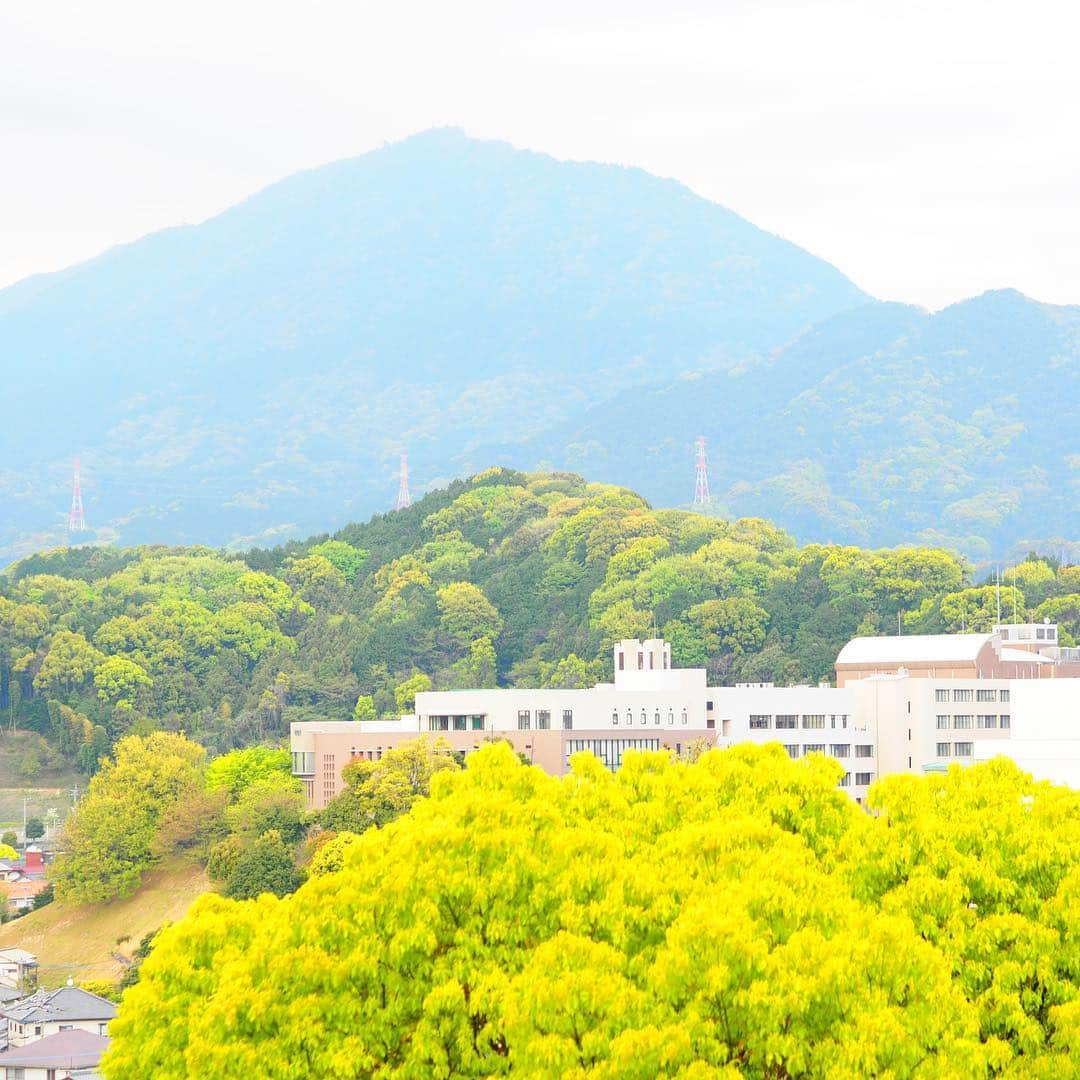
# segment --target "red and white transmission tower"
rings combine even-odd
[[[706,440],[704,436],[696,438],[696,475],[695,490],[693,506],[708,506],[711,502],[708,474],[708,464],[706,452]]]
[[[83,533],[88,531],[85,517],[81,492],[80,471],[80,460],[76,456],[74,463],[72,498],[68,521],[68,530],[69,534]]]
[[[411,499],[409,487],[407,454],[402,452],[400,456],[399,479],[399,489],[397,498],[396,509],[400,511],[411,506]]]

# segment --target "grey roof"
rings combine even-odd
[[[26,990],[20,990],[19,988],[0,983],[0,1006],[8,1005],[23,999],[29,996]]]
[[[17,948],[6,949],[0,950],[0,961],[8,961],[26,965],[37,965],[38,961],[35,955],[23,949]]]
[[[19,1023],[38,1023],[54,1021],[112,1020],[117,1014],[117,1006],[106,999],[78,987],[66,986],[56,990],[40,990],[17,1004],[0,1008],[0,1015]]]
[[[32,1067],[42,1069],[91,1069],[97,1066],[110,1042],[110,1038],[77,1029],[49,1035],[20,1047],[12,1047],[0,1053],[0,1068]]]

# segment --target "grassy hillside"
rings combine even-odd
[[[102,905],[63,906],[55,903],[0,927],[0,948],[22,947],[37,955],[41,965],[41,983],[47,986],[60,985],[70,976],[77,981],[89,979],[118,980],[126,966],[120,958],[130,956],[145,934],[181,917],[199,895],[211,888],[204,870],[188,862],[172,862],[161,866],[147,876],[141,888],[132,897]]]

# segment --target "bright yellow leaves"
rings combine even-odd
[[[109,1080],[143,1077],[150,1061],[158,1078],[251,1078],[524,1076],[561,1078],[754,1077],[979,1077],[995,1075],[1069,1076],[1068,1051],[1080,1042],[1080,835],[1077,795],[1030,782],[1006,763],[878,787],[879,817],[869,817],[835,788],[835,768],[826,759],[791,762],[777,746],[709,752],[690,765],[660,754],[630,755],[617,777],[583,754],[561,781],[519,763],[507,745],[491,744],[472,756],[466,770],[434,775],[430,795],[397,821],[338,845],[294,896],[237,904],[209,898],[161,938],[123,1004],[105,1069]]]

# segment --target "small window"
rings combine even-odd
[[[970,689],[955,689],[953,692],[953,698],[954,702],[969,702],[973,700],[973,691]]]
[[[613,710],[612,718],[612,722],[614,726],[619,726],[619,714],[617,710]]]
[[[871,758],[873,755],[873,749],[872,745],[862,744],[856,744],[855,749],[855,758]]]
[[[683,708],[681,715],[681,721],[683,725],[687,725],[688,721],[688,716],[687,711]]]
[[[674,722],[674,711],[669,709],[668,716],[668,724],[673,726]]]
[[[627,709],[626,714],[626,722],[627,726],[632,726],[633,721],[633,717],[631,709]]]
[[[1010,689],[1003,689],[999,691],[999,701],[1004,703],[1010,701]]]
[[[947,742],[938,742],[936,745],[936,750],[937,756],[943,758],[951,756],[951,744]]]
[[[790,758],[795,759],[799,758],[800,748],[797,744],[784,744],[784,748]]]
[[[999,718],[1000,728],[1003,729],[1011,729],[1011,714],[1001,714]]]
[[[870,784],[872,780],[872,773],[866,772],[856,773],[856,784],[859,786],[865,786]]]
[[[947,730],[950,726],[950,716],[947,714],[938,714],[936,717],[936,730]]]
[[[850,755],[850,744],[831,744],[829,753],[833,757],[839,759],[847,759]]]
[[[808,754],[811,753],[825,753],[825,744],[806,744],[804,747],[804,753]]]
[[[980,702],[994,702],[997,698],[997,692],[993,689],[978,689],[976,692],[976,700]]]
[[[962,729],[964,730],[973,728],[973,716],[969,714],[953,715],[953,725],[955,729]]]
[[[624,653],[620,650],[617,655],[618,655],[618,668],[621,672],[625,667],[625,662]]]
[[[954,744],[954,756],[959,757],[971,757],[973,753],[973,743],[969,742],[958,742]]]
[[[845,772],[842,777],[838,785],[845,788],[851,786],[851,773]]]
[[[647,713],[644,707],[641,711],[640,720],[641,725],[647,724]]]
[[[537,730],[550,730],[550,710],[536,710],[536,726]]]
[[[935,698],[936,702],[948,702],[950,699],[948,689],[937,689],[935,692]]]
[[[529,710],[518,710],[518,730],[528,730],[531,726],[531,714]]]
[[[661,717],[660,710],[656,709],[654,716],[654,721],[655,725],[660,725],[661,721]]]
[[[564,730],[573,730],[573,715],[572,710],[567,709],[562,712],[562,725]]]
[[[797,716],[793,714],[778,714],[775,719],[775,726],[777,730],[794,730],[797,726]]]
[[[483,730],[485,718],[483,715],[473,715],[471,718],[471,726],[472,730]]]
[[[802,725],[803,729],[824,729],[825,725],[825,714],[811,714],[802,716]]]
[[[772,718],[771,715],[761,714],[751,714],[749,720],[749,728],[752,730],[766,730],[770,728]]]
[[[465,731],[467,728],[467,720],[466,716],[462,715],[453,717],[453,730],[458,731]]]

